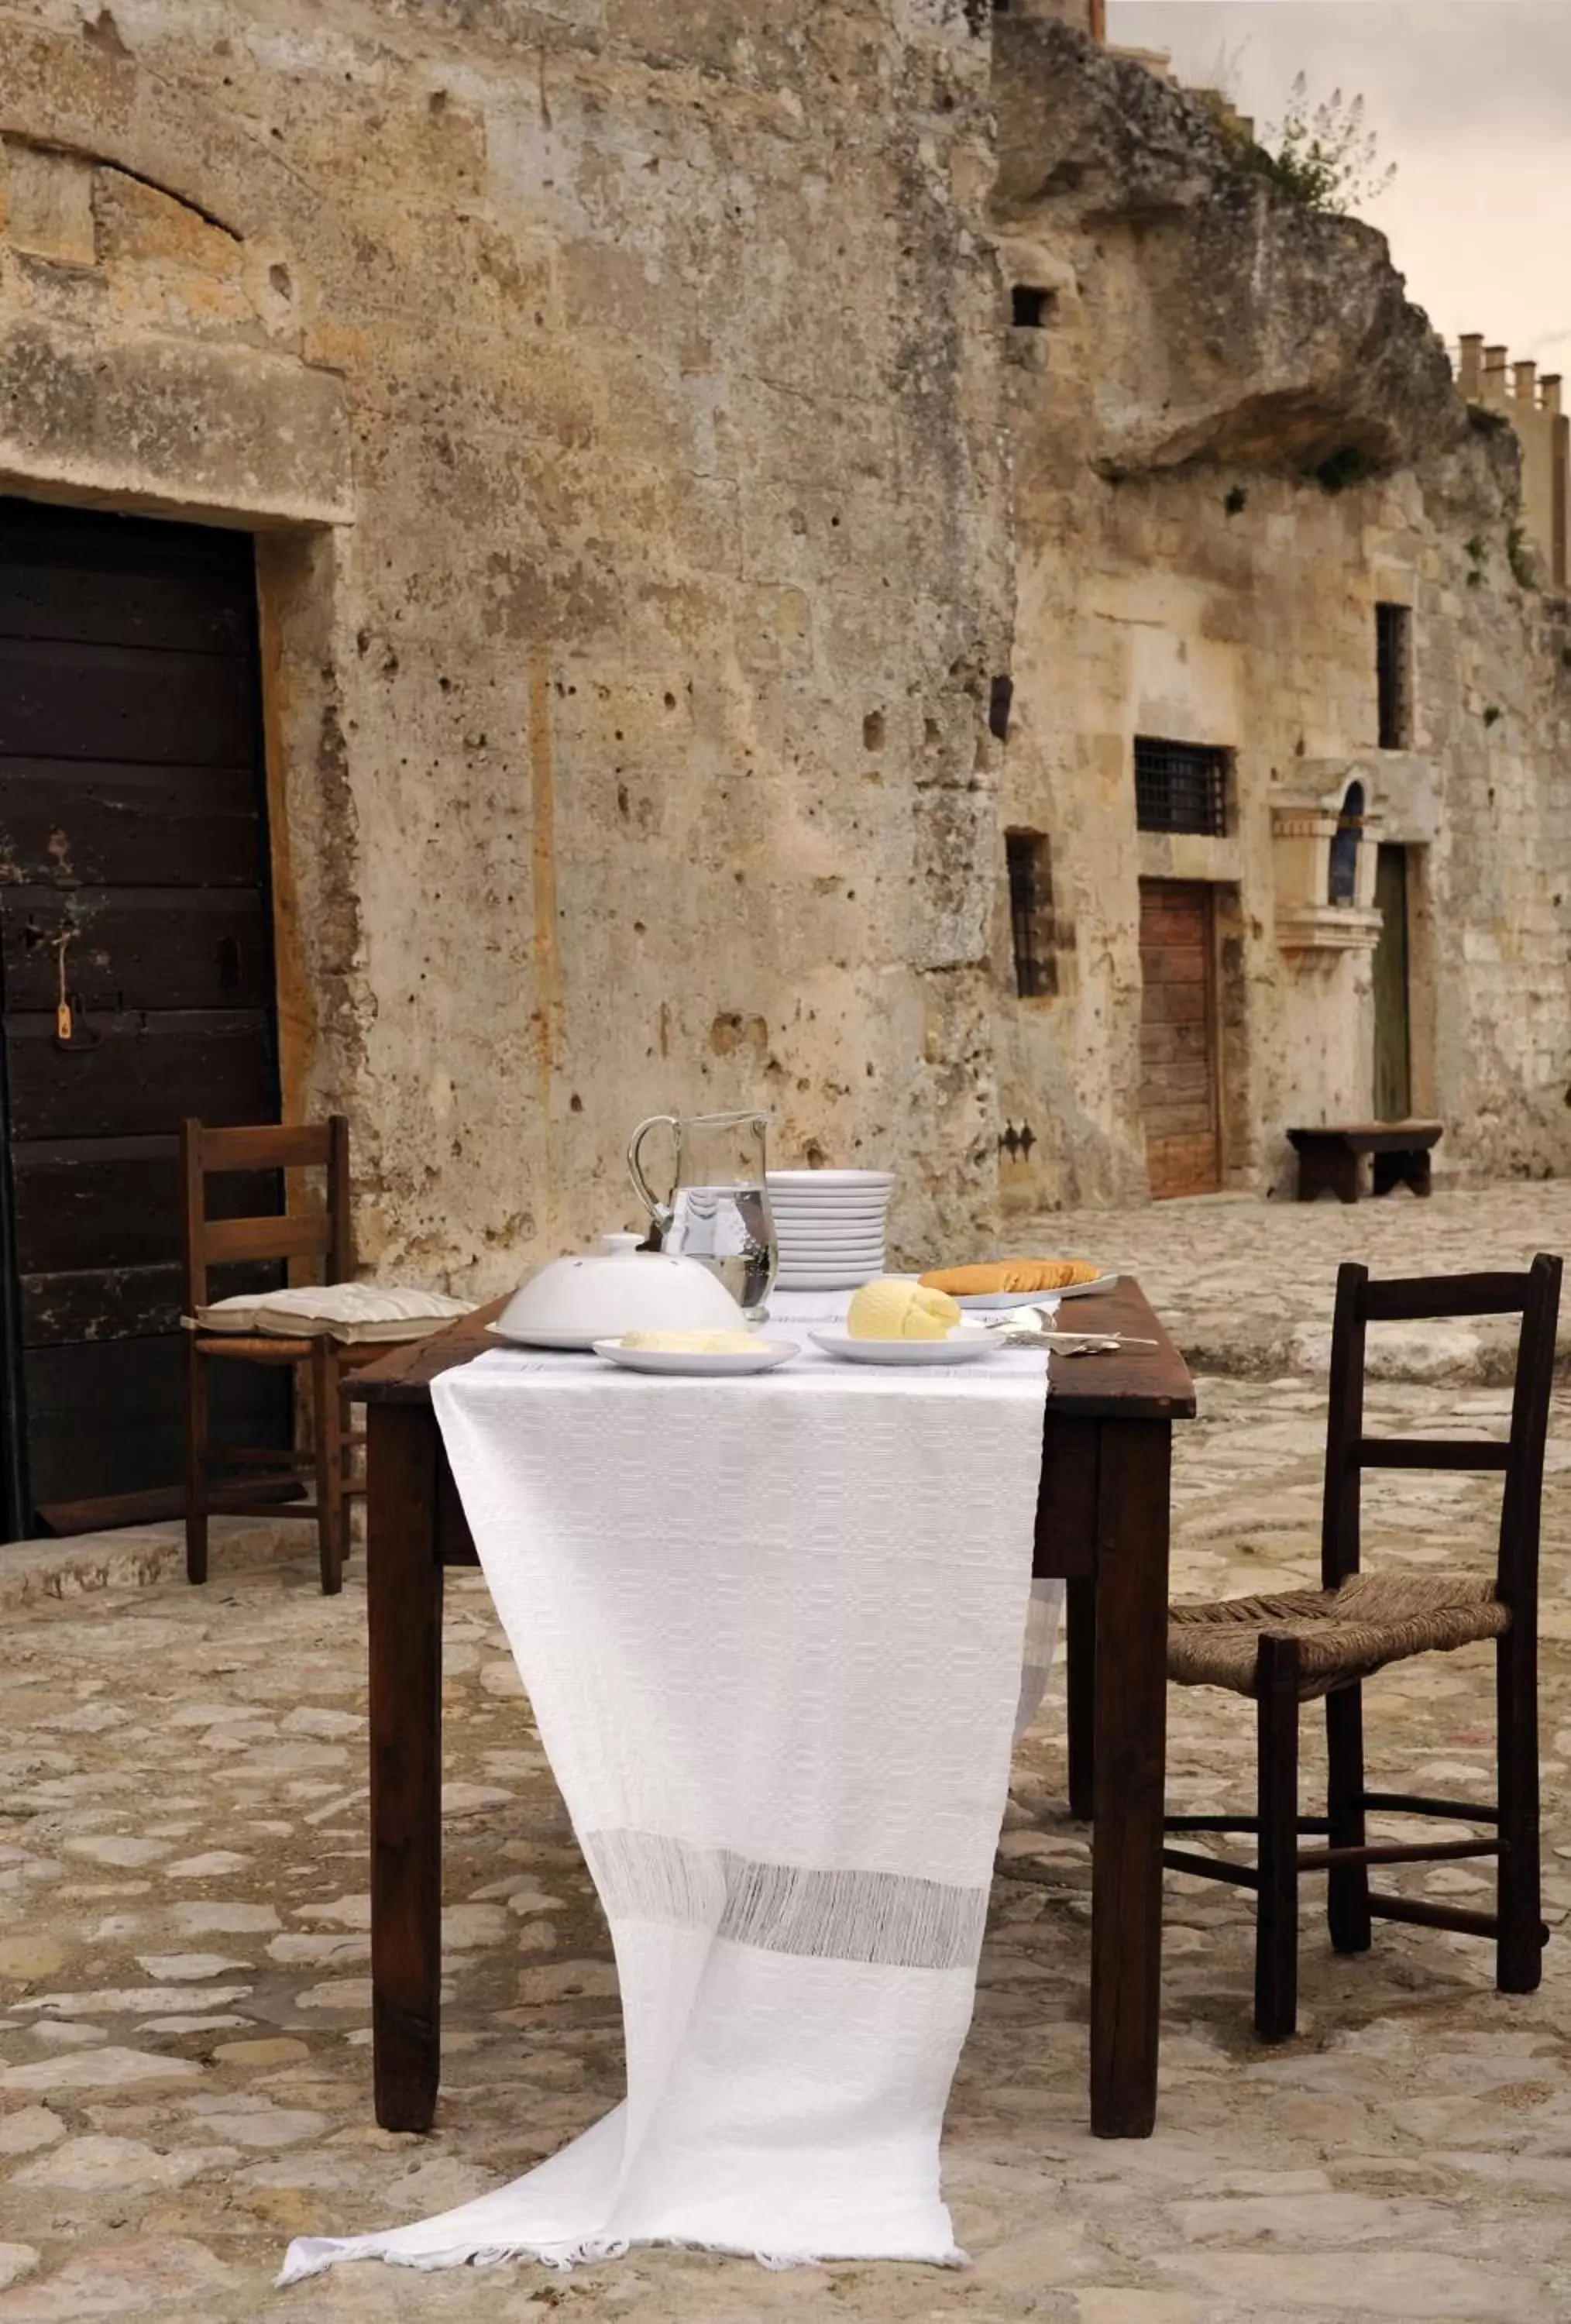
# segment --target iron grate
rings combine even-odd
[[[1040,834],[1012,830],[1005,835],[1013,956],[1017,995],[1026,999],[1048,997],[1057,991],[1057,968],[1052,948],[1052,889],[1048,842]]]
[[[1221,836],[1225,835],[1230,752],[1224,748],[1137,736],[1135,742],[1135,777],[1138,828],[1148,831]]]
[[[1410,674],[1411,650],[1411,614],[1408,606],[1383,603],[1376,605],[1377,652],[1378,740],[1381,749],[1403,750],[1411,746]]]

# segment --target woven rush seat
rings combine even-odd
[[[256,1334],[243,1336],[200,1333],[194,1335],[194,1352],[208,1360],[235,1360],[268,1364],[296,1363],[310,1360],[313,1346],[310,1339]]]
[[[1218,1686],[1255,1697],[1259,1639],[1263,1635],[1296,1637],[1299,1646],[1299,1700],[1314,1700],[1393,1663],[1427,1651],[1446,1651],[1502,1636],[1511,1626],[1511,1610],[1498,1599],[1493,1575],[1463,1572],[1407,1574],[1383,1572],[1352,1575],[1334,1591],[1300,1590],[1222,1601],[1177,1601],[1169,1607],[1169,1676],[1178,1684]]]

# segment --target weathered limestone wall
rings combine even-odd
[[[1007,914],[994,920],[1001,1118],[1031,1140],[1003,1170],[1006,1200],[1021,1208],[1139,1198],[1147,1185],[1140,1085],[1139,879],[1167,876],[1216,883],[1224,1184],[1281,1190],[1292,1182],[1289,1122],[1366,1118],[1372,1107],[1373,1022],[1369,947],[1297,949],[1293,886],[1272,804],[1362,779],[1387,838],[1412,851],[1413,1107],[1446,1120],[1440,1167],[1475,1173],[1561,1170],[1571,1165],[1571,830],[1561,775],[1571,737],[1565,605],[1519,586],[1507,549],[1518,491],[1513,447],[1502,425],[1469,418],[1439,347],[1372,230],[1292,208],[1239,169],[1202,106],[1056,25],[997,24],[1001,149],[996,217],[1007,277],[1048,292],[1041,327],[1010,331],[1019,595],[1003,821],[1046,835],[1051,851],[1057,993],[1014,998]],[[1233,749],[1235,796],[1224,839],[1137,833],[1132,765],[1137,733]],[[1377,749],[1375,604],[1410,606],[1414,642],[1412,748]]]
[[[996,752],[984,729],[989,676],[1007,665],[1010,582],[998,426],[996,276],[981,229],[988,175],[986,23],[947,1],[557,0],[550,5],[118,0],[87,22],[73,0],[33,0],[0,18],[0,107],[10,225],[0,248],[0,486],[243,524],[265,533],[261,566],[287,1095],[297,1109],[345,1105],[356,1124],[361,1254],[372,1266],[485,1289],[628,1213],[621,1146],[642,1112],[762,1098],[778,1112],[777,1159],[896,1164],[905,1176],[905,1235],[975,1217],[993,1198],[996,1135],[988,1039]]]

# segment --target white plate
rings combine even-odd
[[[882,1238],[859,1236],[844,1238],[821,1236],[796,1238],[781,1235],[776,1238],[780,1255],[783,1262],[800,1261],[811,1263],[817,1256],[825,1263],[832,1263],[845,1256],[865,1257],[882,1259],[885,1247]]]
[[[888,1208],[891,1197],[888,1190],[881,1189],[857,1193],[835,1188],[818,1194],[783,1191],[772,1186],[765,1191],[772,1206],[810,1212],[839,1208],[883,1210]]]
[[[766,1184],[772,1194],[777,1190],[792,1193],[804,1189],[820,1190],[833,1188],[839,1190],[892,1189],[895,1183],[894,1174],[864,1169],[807,1169],[766,1172]]]
[[[1041,1305],[1108,1289],[1120,1279],[1115,1274],[1107,1274],[1082,1285],[1034,1294],[1015,1292],[982,1295],[955,1295],[963,1311],[984,1313]]]
[[[782,1241],[777,1231],[777,1246],[783,1264],[799,1259],[810,1261],[813,1254],[822,1254],[822,1263],[834,1263],[849,1251],[882,1256],[885,1246],[882,1235],[869,1235],[829,1240],[811,1236],[793,1238],[788,1234]]]
[[[858,1288],[863,1283],[875,1279],[878,1272],[875,1268],[835,1268],[827,1269],[782,1270],[777,1277],[773,1289],[784,1293]]]
[[[605,1335],[598,1331],[588,1334],[579,1333],[537,1331],[526,1335],[504,1328],[500,1322],[493,1321],[485,1325],[485,1332],[509,1345],[544,1351],[561,1352],[593,1352]],[[728,1326],[697,1327],[747,1329],[754,1328],[744,1315],[741,1323]]]
[[[945,1340],[876,1340],[852,1337],[848,1333],[830,1330],[811,1330],[809,1336],[822,1351],[837,1359],[855,1362],[897,1366],[948,1365],[974,1361],[994,1351],[1001,1342],[979,1332],[956,1333]]]
[[[774,1219],[805,1227],[816,1225],[882,1226],[887,1215],[887,1206],[881,1204],[853,1205],[849,1204],[809,1205],[771,1202],[771,1213]]]
[[[848,1248],[880,1252],[885,1248],[885,1239],[882,1231],[859,1230],[846,1233],[805,1230],[798,1234],[776,1222],[776,1241],[782,1253],[820,1249],[836,1253]]]
[[[865,1249],[883,1250],[886,1240],[881,1231],[860,1229],[846,1231],[813,1228],[795,1231],[777,1222],[776,1239],[782,1249],[788,1246],[799,1249],[832,1246],[837,1248],[851,1246]]]
[[[837,1268],[782,1273],[777,1279],[774,1288],[781,1292],[812,1292],[827,1290],[853,1290],[877,1277],[872,1270]]]
[[[510,1345],[560,1352],[588,1352],[594,1346],[594,1338],[579,1333],[541,1330],[526,1336],[504,1328],[500,1323],[493,1321],[484,1326],[486,1332]]]
[[[882,1218],[872,1220],[797,1220],[777,1215],[774,1223],[777,1239],[782,1237],[789,1240],[801,1241],[828,1236],[840,1240],[852,1240],[879,1243],[885,1240],[885,1222]]]
[[[882,1268],[880,1262],[870,1260],[819,1260],[781,1266],[776,1279],[779,1287],[824,1287],[844,1283],[853,1286],[882,1278]]]
[[[859,1231],[866,1233],[883,1235],[887,1224],[886,1213],[882,1210],[869,1210],[865,1212],[835,1211],[797,1211],[783,1206],[771,1211],[777,1229],[804,1232],[832,1230]]]
[[[880,1207],[859,1211],[825,1208],[821,1211],[784,1205],[772,1206],[772,1215],[778,1225],[807,1231],[823,1229],[858,1229],[865,1231],[883,1232],[887,1213]]]
[[[648,1374],[716,1377],[748,1375],[764,1371],[788,1362],[799,1351],[795,1342],[760,1339],[753,1348],[744,1351],[707,1352],[626,1348],[619,1339],[600,1339],[594,1343],[594,1353],[625,1369]]]
[[[856,1182],[834,1182],[817,1177],[808,1179],[778,1181],[772,1176],[765,1183],[770,1200],[810,1204],[843,1202],[887,1204],[892,1197],[892,1185],[873,1180]]]
[[[857,1275],[860,1280],[870,1274],[883,1274],[883,1254],[874,1252],[861,1254],[837,1250],[799,1254],[781,1253],[779,1272],[782,1275]]]

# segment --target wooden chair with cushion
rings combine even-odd
[[[215,1265],[241,1261],[318,1259],[327,1284],[348,1282],[353,1275],[347,1120],[335,1115],[319,1126],[211,1129],[187,1119],[180,1130],[185,1235],[186,1528],[188,1579],[197,1584],[208,1579],[208,1514],[225,1499],[211,1473],[215,1468],[313,1477],[315,1499],[282,1503],[270,1514],[314,1520],[318,1526],[322,1590],[330,1595],[339,1591],[349,1538],[349,1504],[365,1488],[349,1477],[354,1449],[364,1438],[348,1433],[345,1396],[347,1374],[387,1351],[384,1346],[346,1347],[324,1333],[286,1337],[249,1331],[191,1329],[199,1310],[208,1305],[208,1270]],[[208,1367],[212,1362],[236,1360],[309,1370],[313,1444],[310,1453],[263,1446],[218,1451],[208,1443]],[[243,1218],[208,1219],[206,1181],[214,1173],[285,1171],[297,1167],[326,1170],[325,1201],[320,1210]]]
[[[1257,1702],[1258,1785],[1254,1816],[1169,1816],[1169,1831],[1254,1833],[1258,1858],[1253,1868],[1186,1850],[1164,1850],[1168,1867],[1250,1888],[1256,1895],[1255,2028],[1265,2041],[1287,2039],[1296,2027],[1298,1877],[1305,1871],[1327,1874],[1330,1941],[1339,1952],[1367,1950],[1374,1917],[1471,1933],[1495,1941],[1498,1988],[1519,1994],[1537,1988],[1548,1932],[1540,1920],[1537,1692],[1537,1593],[1540,1502],[1563,1262],[1540,1254],[1528,1272],[1372,1281],[1365,1267],[1346,1264],[1339,1270],[1333,1334],[1322,1541],[1322,1588],[1220,1602],[1177,1602],[1169,1610],[1169,1674],[1177,1684],[1224,1686]],[[1498,1725],[1496,1799],[1490,1805],[1366,1789],[1362,1727],[1362,1682],[1399,1659],[1494,1640]],[[1367,1436],[1363,1426],[1366,1330],[1371,1323],[1520,1314],[1510,1440]],[[1361,1483],[1364,1469],[1502,1471],[1505,1483],[1493,1573],[1425,1567],[1364,1574],[1360,1568]],[[1494,1912],[1371,1890],[1370,1867],[1485,1857],[1498,1859]],[[1298,1802],[1299,1706],[1325,1698],[1329,1765],[1326,1816],[1299,1817]],[[1486,1828],[1492,1837],[1410,1844],[1369,1842],[1365,1816],[1372,1810]],[[1325,1836],[1324,1845],[1301,1847],[1304,1832]]]

